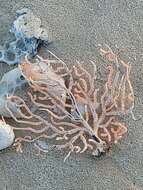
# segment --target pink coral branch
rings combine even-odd
[[[48,53],[54,57],[51,59],[44,59],[38,56],[35,64],[30,63],[30,61],[26,59],[20,67],[21,72],[27,81],[28,81],[29,87],[27,94],[30,101],[37,109],[36,113],[32,111],[22,98],[17,96],[8,97],[9,100],[15,102],[19,110],[22,119],[17,119],[7,105],[6,107],[12,117],[16,122],[28,124],[27,128],[21,127],[22,128],[15,127],[14,130],[26,131],[31,133],[37,137],[18,137],[16,141],[20,151],[20,144],[22,141],[31,142],[36,142],[36,140],[42,138],[46,140],[55,139],[55,143],[53,146],[59,149],[64,149],[68,147],[69,151],[65,159],[66,160],[72,152],[81,153],[88,151],[92,152],[93,155],[98,155],[103,152],[113,144],[119,141],[127,131],[126,126],[119,122],[117,116],[121,114],[125,115],[133,109],[134,105],[134,97],[133,90],[130,79],[130,68],[129,64],[124,62],[109,48],[108,50],[101,49],[101,54],[107,58],[112,63],[108,67],[109,72],[106,83],[101,88],[97,88],[96,83],[96,74],[97,70],[94,62],[90,61],[92,67],[93,73],[88,72],[79,62],[69,69],[65,63],[58,58],[51,52]],[[39,147],[39,151],[44,151],[44,148]],[[48,119],[43,118],[43,112]],[[40,129],[35,128],[36,124]],[[54,67],[56,63],[58,67]],[[38,148],[37,144],[34,145]]]

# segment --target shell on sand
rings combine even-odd
[[[4,149],[10,146],[10,144],[11,146],[14,140],[15,136],[15,135],[11,126],[5,123],[4,121],[0,120],[0,150]]]

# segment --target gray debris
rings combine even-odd
[[[14,34],[16,39],[15,41],[8,43],[5,44],[4,47],[0,47],[0,62],[4,62],[10,65],[10,64],[14,64],[19,63],[22,58],[26,55],[32,57],[36,55],[39,47],[43,45],[47,46],[48,44],[48,33],[46,29],[42,27],[41,19],[34,15],[34,14],[30,9],[26,8],[19,10],[16,13],[16,20],[14,21],[11,29],[10,32]]]
[[[17,108],[15,103],[7,99],[8,96],[14,95],[15,92],[17,88],[21,88],[26,82],[26,81],[21,74],[21,73],[19,69],[20,68],[16,68],[12,70],[4,74],[4,75],[0,82],[0,115],[3,116],[7,117],[11,117],[10,113],[7,111],[6,107],[7,105],[12,112],[13,112],[16,117],[19,117],[18,111],[19,113],[19,108]]]

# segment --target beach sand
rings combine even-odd
[[[121,51],[121,56],[132,65],[131,80],[134,88],[135,96],[135,106],[134,113],[138,119],[143,113],[143,55],[142,51],[143,43],[143,1],[139,0],[105,0],[103,1],[89,0],[12,0],[0,0],[0,39],[2,44],[7,40],[12,39],[9,30],[15,16],[15,11],[29,5],[34,12],[42,19],[43,24],[48,30],[53,43],[49,46],[50,50],[67,63],[72,64],[76,60],[80,61],[85,60],[91,60],[96,61],[97,67],[102,67],[104,63],[99,55],[99,51],[98,44],[107,44],[117,51]],[[31,145],[25,145],[23,154],[17,154],[14,149],[10,148],[0,152],[0,190],[143,190],[143,118],[134,122],[130,115],[124,120],[128,128],[128,134],[121,144],[114,146],[111,153],[99,158],[95,158],[89,155],[72,155],[64,164],[63,160],[66,154],[62,152],[52,151],[46,155],[38,157],[33,153]],[[0,77],[7,70],[12,68],[4,64],[0,64]]]

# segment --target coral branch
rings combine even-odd
[[[92,68],[92,74],[85,69],[83,67],[79,62],[69,69],[66,64],[49,51],[50,55],[54,58],[44,59],[39,56],[33,65],[27,58],[19,67],[21,73],[27,81],[29,85],[27,92],[27,97],[34,107],[36,107],[36,111],[33,111],[25,102],[22,97],[16,96],[9,96],[8,100],[15,103],[19,109],[19,114],[21,115],[21,119],[17,119],[11,109],[6,104],[6,108],[12,117],[16,122],[28,124],[28,127],[13,127],[14,130],[26,131],[32,133],[27,137],[19,137],[15,140],[19,150],[21,150],[20,145],[22,141],[27,142],[36,142],[35,146],[41,151],[45,151],[43,147],[37,144],[36,140],[41,138],[47,140],[54,139],[55,143],[53,147],[60,149],[68,148],[69,150],[65,160],[69,157],[72,152],[83,153],[89,151],[94,155],[100,155],[100,153],[104,152],[113,144],[118,142],[124,135],[127,131],[126,126],[118,121],[118,117],[120,114],[124,115],[132,111],[134,104],[134,95],[133,90],[129,76],[130,74],[130,65],[124,62],[110,49],[107,50],[101,49],[101,54],[106,57],[111,64],[107,68],[108,72],[106,83],[101,88],[97,88],[96,83],[96,78],[97,70],[94,62],[90,61]]]

